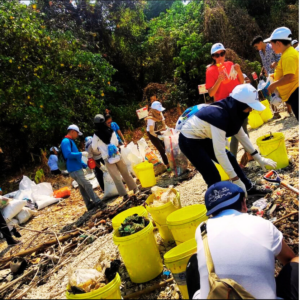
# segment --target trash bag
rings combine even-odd
[[[56,198],[62,198],[69,197],[71,193],[71,190],[66,186],[62,188],[53,192],[53,196]]]
[[[104,195],[102,199],[103,200],[105,200],[119,195],[117,189],[113,180],[111,176],[107,170],[103,175],[104,185]]]
[[[16,218],[19,222],[19,224],[21,224],[25,223],[32,217],[37,215],[37,211],[34,211],[26,207],[25,207],[17,214]]]
[[[11,221],[7,222],[8,229],[11,231],[17,226],[15,225],[19,225],[19,221],[17,219],[13,218]]]
[[[166,152],[167,157],[169,162],[169,164],[175,175],[175,176],[179,176],[186,172],[186,171],[188,167],[188,160],[184,154],[182,152],[179,147],[179,140],[178,142],[179,137],[179,133],[176,133],[175,135],[169,136],[164,137],[164,141]]]
[[[19,185],[19,190],[31,190],[32,188],[36,186],[36,183],[28,178],[28,177],[23,175],[23,179],[21,181]]]
[[[11,200],[7,206],[3,208],[2,213],[3,216],[6,221],[7,222],[8,222],[14,218],[22,209],[26,204],[26,201],[20,200],[13,200],[12,202]]]
[[[140,155],[143,159],[145,159],[146,151],[148,147],[148,145],[145,139],[143,138],[142,138],[136,143],[138,144],[138,148]]]
[[[38,195],[35,199],[35,203],[36,205],[38,210],[40,210],[52,204],[59,202],[60,199],[61,201],[61,198],[55,198],[52,196],[42,195]]]
[[[153,151],[149,148],[148,148],[145,155],[146,159],[148,162],[153,164],[155,176],[159,175],[166,171],[166,167],[159,159]]]
[[[39,199],[39,196],[52,196],[53,194],[53,189],[51,183],[44,182],[39,184],[38,184],[32,188],[32,200],[35,201],[37,200],[35,199]]]

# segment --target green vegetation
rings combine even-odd
[[[259,55],[249,45],[253,37],[258,34],[269,36],[273,29],[280,26],[290,27],[296,39],[298,35],[298,0],[193,0],[186,4],[179,0],[170,1],[118,0],[97,0],[92,3],[88,0],[76,0],[77,6],[73,6],[70,1],[58,0],[32,0],[30,6],[21,5],[17,0],[0,2],[0,62],[1,66],[0,95],[0,144],[5,154],[0,156],[2,170],[20,166],[29,161],[30,153],[40,155],[40,149],[59,144],[68,124],[77,123],[86,135],[92,133],[92,119],[95,114],[103,111],[105,106],[111,108],[114,120],[122,127],[132,129],[140,124],[134,111],[143,104],[146,99],[143,90],[151,83],[162,84],[161,98],[167,107],[174,107],[179,103],[187,106],[204,101],[198,94],[197,85],[205,82],[205,67],[211,62],[210,49],[212,43],[221,42],[229,49],[227,58],[241,64],[243,70],[249,77],[251,72],[259,73],[261,69]]]

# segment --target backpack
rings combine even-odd
[[[180,131],[183,126],[189,118],[196,114],[198,111],[204,107],[209,106],[206,104],[200,104],[186,109],[184,112],[179,118],[176,124],[175,129],[178,131]]]
[[[207,299],[256,299],[252,295],[245,290],[242,286],[235,281],[231,279],[220,279],[215,272],[212,258],[208,243],[206,224],[205,222],[201,227],[201,231],[206,259],[210,289]]]
[[[64,156],[62,151],[61,146],[60,146],[58,154],[58,163],[57,163],[59,170],[63,171],[66,170],[67,170],[66,160]],[[70,139],[69,139],[71,147],[71,152],[72,150],[72,143]]]

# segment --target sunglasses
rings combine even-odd
[[[218,53],[216,54],[211,55],[215,58],[219,58],[220,56],[223,57],[225,56],[226,52],[227,51],[224,51],[219,54]]]

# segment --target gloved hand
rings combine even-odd
[[[276,162],[270,159],[262,157],[260,154],[255,154],[254,156],[253,154],[253,159],[258,162],[261,167],[262,167],[263,171],[267,171],[266,170],[265,166],[269,166],[273,168],[274,169],[276,168],[277,164]]]
[[[82,156],[88,157],[88,152],[86,151],[81,152],[82,154]]]
[[[157,135],[158,139],[162,140],[163,141],[164,140],[164,136],[160,135]]]
[[[247,198],[247,191],[245,185],[241,180],[242,179],[239,179],[231,182],[233,183],[240,187],[245,193],[245,194]]]

